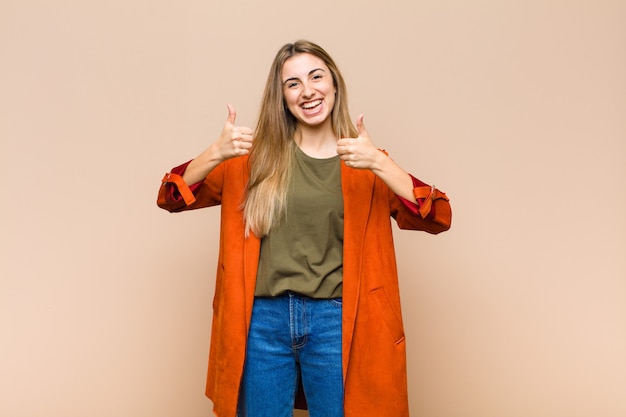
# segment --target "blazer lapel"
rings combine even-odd
[[[342,160],[341,164],[342,190],[344,202],[344,225],[343,292],[342,321],[343,357],[344,377],[346,374],[350,352],[360,293],[361,269],[361,263],[365,233],[372,203],[375,176],[371,171],[354,169],[346,166]]]
[[[244,240],[244,248],[243,255],[245,303],[246,313],[246,329],[249,329],[252,312],[258,267],[260,248],[260,239],[251,233],[249,237]]]

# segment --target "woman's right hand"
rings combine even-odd
[[[218,165],[222,162],[231,158],[248,154],[252,146],[253,138],[253,131],[251,128],[242,126],[235,126],[236,116],[236,112],[233,106],[228,104],[228,115],[222,131],[217,141],[212,144],[203,152],[190,162],[183,175],[183,179],[189,186],[205,179],[208,174]]]
[[[236,116],[236,112],[233,106],[228,103],[228,116],[221,134],[218,140],[214,145],[216,150],[219,154],[222,161],[227,159],[248,154],[252,146],[253,138],[253,131],[250,127],[238,126],[235,125]]]

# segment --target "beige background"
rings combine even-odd
[[[371,137],[409,171],[448,192],[455,210],[452,230],[437,237],[400,231],[396,241],[409,354],[409,388],[413,417],[624,417],[626,407],[626,1],[498,1],[426,0],[267,2],[131,0],[86,1],[4,0],[0,1],[0,172],[2,180],[0,259],[0,415],[10,417],[198,417],[211,415],[211,403],[203,396],[216,256],[218,209],[171,215],[155,207],[159,179],[170,167],[196,155],[219,134],[230,102],[238,109],[239,123],[253,126],[270,61],[281,44],[304,37],[322,44],[336,59],[348,81],[353,117],[362,112]]]

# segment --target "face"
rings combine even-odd
[[[286,60],[282,67],[281,76],[283,84],[283,91],[285,102],[289,110],[300,123],[309,126],[319,126],[330,121],[329,117],[334,107],[336,90],[331,72],[321,59],[308,53],[301,53]]]

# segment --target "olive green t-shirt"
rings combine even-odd
[[[343,260],[343,223],[344,215],[339,156],[323,159],[312,158],[296,147],[293,173],[287,196],[287,206],[285,216],[261,241],[260,256],[255,296],[276,296],[287,291],[291,291],[314,298],[339,298],[342,294]]]

